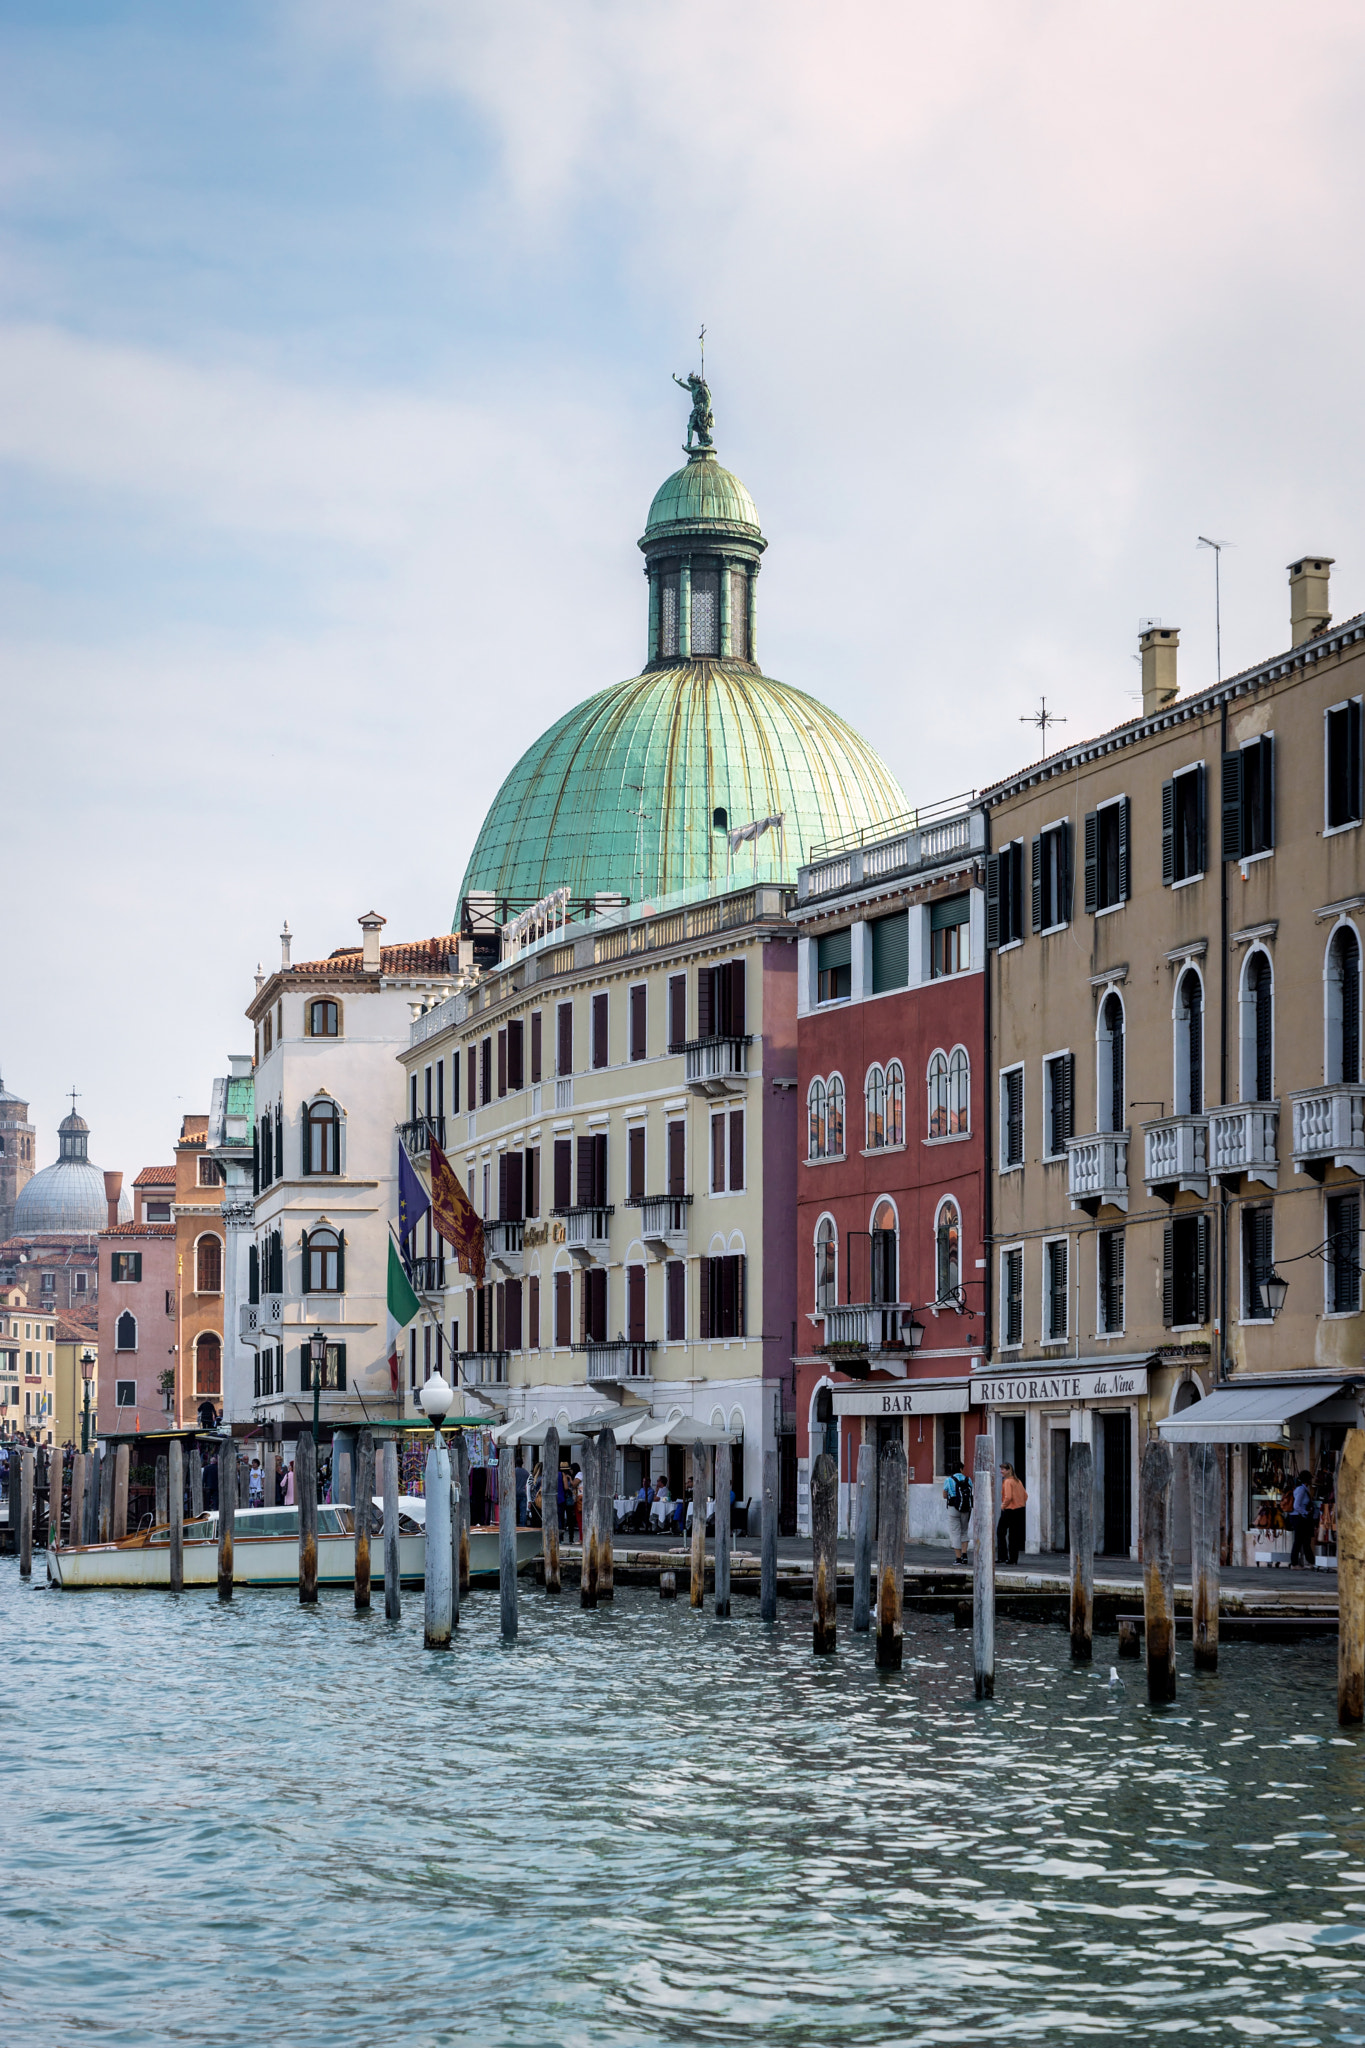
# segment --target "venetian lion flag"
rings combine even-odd
[[[405,1270],[396,1245],[391,1235],[389,1244],[387,1286],[387,1305],[390,1322],[389,1366],[392,1393],[398,1392],[400,1369],[397,1334],[419,1314],[421,1304]]]
[[[450,1163],[433,1138],[430,1145],[431,1212],[438,1232],[455,1253],[459,1267],[480,1286],[484,1284],[485,1266],[483,1225]]]

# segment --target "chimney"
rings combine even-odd
[[[107,1205],[107,1228],[114,1231],[119,1225],[119,1204],[123,1180],[122,1171],[105,1170],[103,1174],[103,1179]]]
[[[1153,716],[1171,702],[1178,692],[1177,667],[1178,629],[1164,627],[1159,619],[1148,619],[1139,622],[1143,717]]]
[[[1291,600],[1291,647],[1296,648],[1323,632],[1330,623],[1329,590],[1329,574],[1334,558],[1306,557],[1288,566]]]
[[[291,955],[292,935],[286,918],[280,935],[281,949],[281,971],[289,970],[291,963]]]
[[[255,987],[258,995],[264,984],[265,976],[261,965],[258,961],[255,971]]]
[[[360,917],[358,921],[363,932],[362,969],[366,972],[379,972],[381,962],[380,933],[386,923],[385,918],[373,911]]]

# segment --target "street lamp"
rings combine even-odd
[[[450,1461],[440,1429],[456,1396],[439,1369],[423,1386],[418,1399],[434,1430],[432,1446],[427,1458],[425,1480],[425,1597],[424,1638],[426,1648],[448,1648],[456,1610],[452,1546],[452,1501]]]
[[[911,1351],[916,1353],[922,1344],[925,1332],[924,1325],[915,1318],[912,1312],[909,1324],[908,1334]]]
[[[1273,1270],[1262,1285],[1262,1291],[1273,1318],[1277,1317],[1284,1305],[1289,1283]]]
[[[439,1366],[432,1377],[426,1381],[419,1395],[419,1403],[438,1432],[454,1401],[455,1396],[453,1387],[446,1381]]]
[[[84,1385],[84,1404],[82,1414],[82,1454],[88,1453],[91,1391],[91,1386],[96,1365],[96,1354],[87,1347],[81,1354],[79,1363]]]
[[[322,1381],[326,1366],[327,1341],[324,1331],[315,1330],[311,1337],[309,1346],[312,1375],[312,1386],[314,1397],[312,1431],[313,1441],[316,1449],[319,1437],[319,1406]]]

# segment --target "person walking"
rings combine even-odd
[[[293,1462],[289,1462],[285,1469],[283,1494],[282,1499],[284,1505],[291,1506],[295,1504],[295,1479]]]
[[[999,1523],[1000,1546],[997,1555],[1000,1560],[1012,1566],[1016,1564],[1024,1548],[1025,1538],[1025,1510],[1028,1496],[1012,1465],[1007,1463],[1002,1466],[1001,1513]]]
[[[1300,1473],[1293,1488],[1288,1522],[1294,1536],[1289,1566],[1312,1569],[1314,1563],[1310,1541],[1313,1525],[1313,1508],[1311,1491],[1305,1474]]]
[[[948,1511],[950,1524],[955,1530],[955,1563],[966,1563],[968,1555],[968,1531],[973,1502],[972,1484],[962,1467],[960,1460],[954,1459],[943,1489]]]

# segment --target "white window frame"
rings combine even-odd
[[[115,1379],[115,1409],[137,1408],[138,1404],[137,1395],[137,1383],[135,1379]]]
[[[999,1113],[998,1170],[1001,1174],[1022,1170],[1027,1155],[1027,1108],[1026,1061],[1017,1061],[999,1070]],[[1008,1160],[1005,1155],[1008,1129],[1007,1096],[1007,1080],[1014,1072],[1020,1075],[1020,1156],[1018,1160]]]
[[[1328,1222],[1328,1204],[1332,1198],[1354,1193],[1358,1201],[1360,1228],[1357,1234],[1357,1266],[1361,1265],[1362,1239],[1365,1239],[1365,1192],[1358,1182],[1354,1190],[1349,1184],[1338,1184],[1324,1189],[1322,1216],[1322,1234],[1324,1246],[1330,1243],[1331,1234]],[[1331,1254],[1322,1260],[1324,1276],[1323,1315],[1325,1320],[1343,1321],[1358,1318],[1365,1310],[1365,1274],[1361,1277],[1360,1288],[1361,1308],[1338,1311],[1331,1306],[1335,1265]]]
[[[1051,833],[1068,828],[1071,824],[1070,816],[1062,816],[1042,825],[1036,835],[1040,842]],[[1069,917],[1041,927],[1036,935],[1041,938],[1067,930],[1071,921]],[[1072,860],[1073,872],[1071,878],[1072,905],[1074,910],[1075,879],[1074,868],[1075,864],[1076,836],[1073,830],[1072,837]]]
[[[1173,892],[1205,879],[1208,872],[1211,834],[1211,822],[1209,798],[1210,779],[1207,772],[1207,760],[1203,758],[1188,763],[1173,772],[1170,778],[1173,786],[1172,823],[1174,835],[1175,811],[1175,797],[1174,786],[1182,777],[1204,770],[1205,815],[1202,822],[1204,843],[1204,864],[1198,872],[1178,879],[1173,876],[1170,886]]]
[[[1023,1242],[1000,1246],[999,1265],[999,1293],[1001,1340],[998,1350],[1013,1352],[1022,1350],[1026,1311],[1026,1265]],[[1020,1261],[1020,1337],[1012,1342],[1005,1336],[1008,1293],[1006,1281],[1007,1261],[1017,1253]]]
[[[1362,705],[1362,751],[1365,752],[1365,697],[1358,695],[1341,700],[1323,709],[1323,837],[1335,836],[1348,831],[1359,830],[1364,820],[1357,818],[1336,826],[1328,824],[1328,804],[1330,784],[1330,760],[1328,736],[1329,728],[1328,721],[1331,713],[1345,709],[1352,702]]]
[[[1071,1238],[1069,1233],[1053,1233],[1042,1238],[1041,1292],[1040,1309],[1040,1344],[1047,1349],[1065,1345],[1070,1342],[1072,1266],[1070,1254]],[[1066,1248],[1065,1328],[1060,1335],[1049,1334],[1048,1319],[1050,1293],[1049,1248],[1060,1243]]]
[[[1273,1092],[1276,1076],[1277,1032],[1275,975],[1273,958],[1267,946],[1257,943],[1248,948],[1239,977],[1238,992],[1238,1079],[1239,1101],[1244,1104],[1258,1102],[1254,1088],[1256,1055],[1255,1004],[1250,992],[1251,963],[1263,956],[1270,971],[1271,1036],[1271,1078]],[[1248,1090],[1248,1077],[1254,1086]]]
[[[1112,914],[1126,907],[1132,897],[1132,859],[1133,849],[1129,844],[1129,893],[1125,896],[1121,896],[1113,903],[1097,908],[1092,914],[1097,918]],[[1127,792],[1122,792],[1095,805],[1095,813],[1097,821],[1096,850],[1098,861],[1099,816],[1105,811],[1127,801]],[[1080,850],[1083,872],[1085,852],[1083,843]],[[1082,819],[1082,834],[1084,831],[1084,819]]]
[[[1061,1152],[1048,1151],[1052,1122],[1052,1063],[1060,1059],[1071,1058],[1072,1064],[1073,1103],[1072,1107],[1073,1127],[1075,1122],[1075,1084],[1076,1062],[1070,1048],[1061,1048],[1046,1054],[1043,1060],[1043,1149],[1042,1156],[1044,1163],[1055,1163],[1068,1157],[1065,1143]]]
[[[1339,1063],[1334,1057],[1333,1034],[1339,1034],[1341,1023],[1339,1003],[1335,996],[1335,974],[1332,957],[1338,937],[1342,930],[1348,928],[1354,933],[1357,945],[1358,979],[1365,983],[1365,947],[1362,943],[1360,930],[1352,917],[1344,915],[1338,918],[1328,935],[1323,958],[1323,1074],[1325,1086],[1346,1085],[1332,1079],[1333,1068]],[[1358,1013],[1365,1025],[1365,1013],[1360,1007],[1365,991],[1363,986],[1358,992]]]
[[[729,1097],[724,1108],[713,1107],[708,1119],[707,1178],[707,1193],[710,1200],[731,1199],[749,1192],[748,1174],[749,1168],[748,1144],[749,1136],[746,1105]],[[740,1187],[731,1187],[731,1130],[730,1117],[736,1110],[745,1117],[744,1134],[744,1181]],[[718,1189],[710,1185],[714,1164],[714,1140],[712,1133],[718,1120],[724,1127],[725,1186]]]
[[[1208,1068],[1206,1063],[1207,1041],[1208,992],[1201,967],[1194,958],[1184,958],[1177,963],[1174,986],[1172,1015],[1173,1037],[1173,1114],[1177,1116],[1207,1114],[1210,1093]],[[1197,1111],[1189,1107],[1190,1084],[1188,1044],[1182,1042],[1182,1033],[1185,1029],[1181,1008],[1181,990],[1189,974],[1194,974],[1200,986],[1200,1045],[1203,1106]]]
[[[1103,1287],[1101,1263],[1103,1241],[1117,1232],[1120,1236],[1124,1235],[1125,1225],[1112,1226],[1102,1226],[1095,1231],[1095,1320],[1097,1337],[1103,1339],[1126,1335],[1128,1289],[1127,1284],[1126,1236],[1124,1240],[1124,1275],[1122,1291],[1122,1314],[1119,1326],[1114,1329],[1101,1328],[1101,1311],[1103,1300]]]
[[[1274,1207],[1270,1192],[1267,1188],[1264,1201],[1252,1200],[1238,1203],[1238,1260],[1239,1274],[1238,1297],[1238,1322],[1251,1327],[1267,1327],[1275,1321],[1268,1309],[1261,1317],[1249,1314],[1247,1286],[1247,1250],[1245,1232],[1245,1222],[1248,1210],[1267,1208],[1271,1210],[1271,1265],[1273,1271],[1275,1230]]]

